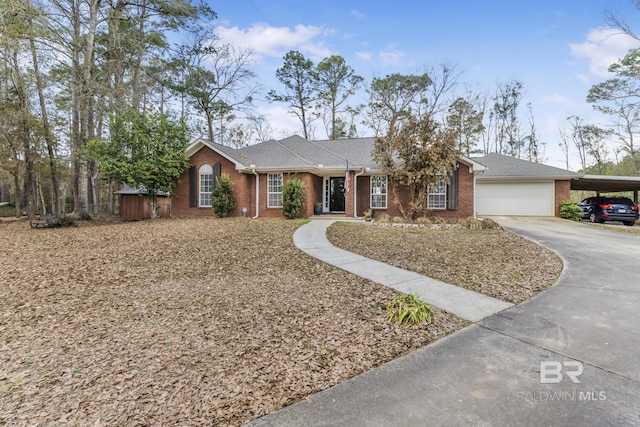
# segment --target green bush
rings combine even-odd
[[[236,208],[236,202],[234,194],[233,185],[230,178],[227,174],[223,174],[216,178],[217,185],[212,194],[212,198],[213,212],[219,217],[225,217]]]
[[[559,207],[560,215],[561,218],[568,219],[575,221],[579,221],[581,216],[581,208],[575,203],[571,201],[562,201]]]
[[[283,215],[287,218],[292,219],[301,215],[303,211],[305,201],[306,191],[304,183],[299,179],[295,177],[290,177],[283,186],[282,190],[283,204]]]
[[[393,321],[405,325],[414,325],[424,322],[431,323],[432,319],[432,308],[427,304],[419,299],[418,295],[412,294],[404,294],[400,293],[388,304],[386,305],[387,317],[388,321]]]

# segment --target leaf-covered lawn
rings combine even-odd
[[[503,230],[493,230],[439,229],[371,226],[365,223],[335,223],[328,230],[329,240],[338,247],[405,269],[413,271],[493,297],[513,303],[523,302],[555,283],[562,270],[562,262],[553,252],[530,241]]]
[[[104,225],[84,224],[76,228],[30,230],[25,222],[0,223],[0,424],[28,425],[238,425],[274,411],[424,345],[465,325],[464,321],[437,310],[433,325],[408,328],[389,324],[379,306],[395,297],[394,291],[329,266],[298,251],[291,240],[298,221],[201,218],[197,219],[161,220]]]

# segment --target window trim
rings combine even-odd
[[[284,180],[283,173],[267,173],[267,208],[282,208],[282,189],[284,184]],[[275,188],[272,187],[272,181],[276,176],[279,181],[279,191],[271,191]],[[271,196],[274,195],[280,195],[279,200],[280,200],[280,204],[276,206],[271,204],[272,199]]]
[[[387,209],[388,205],[388,179],[387,175],[370,175],[370,207],[373,209]],[[374,206],[374,196],[384,196],[384,206]],[[383,186],[374,186],[374,180],[378,180],[382,178],[384,179]],[[384,192],[374,193],[374,188],[384,190]]]
[[[199,167],[198,172],[198,207],[207,208],[212,208],[212,199],[211,194],[213,190],[213,181],[214,177],[213,168],[210,164],[204,164]],[[210,192],[202,191],[203,183],[203,177],[207,176],[209,177],[209,183]],[[203,197],[208,193],[209,204],[203,204]]]
[[[442,191],[434,192],[432,191],[432,187],[430,184],[427,190],[427,210],[447,210],[447,184],[445,179],[441,177],[438,187],[442,187]],[[431,196],[439,196],[438,200],[442,199],[442,206],[436,206],[432,206],[431,200]]]

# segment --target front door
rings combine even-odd
[[[329,210],[333,212],[345,212],[345,177],[330,177],[330,197]]]

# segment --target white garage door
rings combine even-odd
[[[501,183],[477,182],[476,189],[476,207],[478,216],[555,216],[555,190],[554,182]]]

